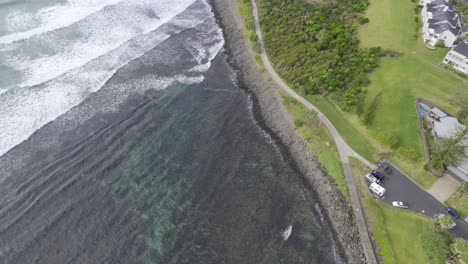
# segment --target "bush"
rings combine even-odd
[[[369,22],[369,18],[363,17],[359,19],[359,23],[362,24],[370,23]]]
[[[428,257],[432,263],[436,262],[440,263],[444,263],[450,255],[451,251],[450,246],[451,241],[447,234],[433,230],[432,231],[426,232],[421,235],[422,246]]]
[[[419,20],[418,16],[415,16],[414,19],[417,24],[419,21]]]
[[[398,145],[399,141],[398,137],[397,137],[393,134],[390,132],[379,132],[377,135],[377,139],[379,142],[392,148],[394,148]]]
[[[295,119],[294,121],[294,125],[297,127],[302,127],[304,123],[304,121],[300,119]]]
[[[407,159],[416,160],[418,156],[416,152],[416,151],[402,147],[401,147],[397,149],[397,155],[401,157],[402,158]]]
[[[443,40],[439,40],[436,44],[435,46],[438,47],[445,47],[445,42]]]
[[[296,90],[306,94],[316,94],[327,95],[333,93],[340,93],[340,102],[336,101],[337,105],[350,109],[354,109],[359,91],[355,88],[361,88],[369,85],[368,73],[378,67],[381,55],[377,50],[360,48],[356,34],[359,21],[368,22],[368,18],[359,18],[368,4],[368,0],[350,0],[332,1],[325,4],[311,4],[306,1],[258,0],[258,5],[263,14],[262,29],[266,49],[270,59],[280,75]]]
[[[453,228],[456,224],[450,215],[444,215],[438,220],[439,226],[443,229],[449,229]]]

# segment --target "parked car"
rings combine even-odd
[[[405,209],[409,207],[404,203],[401,201],[393,201],[392,204],[394,207],[405,208]]]
[[[386,190],[383,187],[376,183],[371,183],[371,185],[369,187],[370,190],[375,194],[381,197],[384,195]]]
[[[383,180],[385,176],[382,172],[375,170],[374,170],[370,173],[374,176],[381,181],[383,181]]]
[[[460,216],[459,215],[454,208],[449,207],[448,206],[447,211],[450,215],[456,219],[460,219]]]
[[[367,174],[366,177],[366,179],[370,181],[372,183],[378,183],[376,184],[380,183],[380,180],[376,178],[376,177],[371,174]]]
[[[392,169],[391,168],[387,163],[383,162],[381,163],[380,164],[379,162],[378,167],[385,171],[387,174],[391,174],[392,173]]]

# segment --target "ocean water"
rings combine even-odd
[[[340,251],[312,193],[303,187],[301,179],[288,163],[276,144],[254,119],[250,94],[238,86],[236,74],[226,61],[223,35],[208,2],[204,0],[60,0],[0,0],[0,263],[44,263],[48,264],[79,263],[343,263]],[[285,241],[284,233],[291,225],[291,235]]]

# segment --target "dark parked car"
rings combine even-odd
[[[383,181],[383,180],[385,176],[382,172],[375,170],[374,169],[371,173],[372,175],[381,181]]]
[[[449,207],[448,206],[447,211],[450,215],[456,219],[459,219],[460,217],[459,215],[454,208]]]
[[[381,163],[379,163],[378,166],[380,168],[386,172],[386,173],[390,174],[392,173],[392,169],[391,168],[387,163],[383,162]]]

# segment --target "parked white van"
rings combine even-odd
[[[367,174],[366,177],[366,179],[370,181],[372,183],[378,183],[376,184],[380,183],[380,180],[375,177],[375,176],[371,174]]]
[[[369,188],[371,191],[379,196],[383,196],[386,190],[381,186],[376,183],[372,183],[369,187]]]

